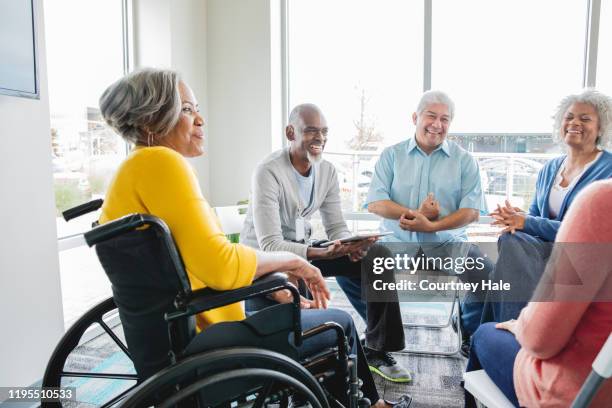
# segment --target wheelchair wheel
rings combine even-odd
[[[175,406],[204,407],[227,407],[232,403],[245,404],[257,408],[272,404],[287,406],[288,396],[297,397],[303,402],[308,402],[312,408],[329,408],[327,397],[317,380],[301,365],[287,356],[268,350],[240,347],[215,350],[189,357],[149,378],[128,395],[118,406],[122,408],[133,408],[146,406],[167,407]]]
[[[43,387],[64,387],[72,385],[61,380],[70,379],[86,379],[117,380],[126,381],[122,387],[123,391],[102,405],[102,407],[110,406],[115,403],[131,390],[137,386],[139,380],[137,375],[122,373],[69,371],[65,370],[65,365],[70,355],[77,347],[87,329],[97,324],[101,327],[123,353],[131,360],[129,351],[123,341],[113,331],[104,320],[105,316],[117,309],[112,296],[96,305],[75,322],[62,338],[53,352],[46,368],[42,383]],[[63,406],[61,402],[41,402],[41,408],[55,408]],[[128,387],[130,383],[134,384]]]

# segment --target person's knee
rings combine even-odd
[[[499,236],[498,241],[498,246],[499,250],[503,250],[506,247],[516,245],[519,240],[515,234],[508,233],[504,233]]]
[[[350,314],[342,310],[336,309],[327,309],[326,313],[329,321],[332,321],[339,324],[343,328],[345,335],[349,336],[355,331],[355,327],[353,319]]]
[[[503,247],[516,246],[522,246],[535,240],[532,236],[524,232],[516,231],[514,234],[510,233],[505,233],[500,235],[498,239],[498,247],[501,251]]]
[[[498,329],[495,328],[496,322],[489,322],[487,323],[481,324],[472,336],[472,347],[475,349],[482,346]]]
[[[376,243],[368,250],[368,258],[381,257],[387,258],[391,258],[393,255],[392,251],[386,246],[384,244]]]

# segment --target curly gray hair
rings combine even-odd
[[[450,120],[452,121],[455,111],[455,105],[452,99],[445,93],[441,91],[435,90],[429,90],[424,93],[421,98],[417,106],[416,112],[420,115],[425,109],[428,105],[433,104],[443,104],[447,106],[449,111]]]
[[[150,134],[154,134],[158,137],[164,137],[175,126],[178,121],[181,109],[181,101],[179,91],[180,76],[177,72],[170,70],[146,68],[136,71],[125,76],[108,87],[100,98],[99,103],[102,116],[107,124],[128,141],[134,143],[146,143],[147,138]]]
[[[563,98],[557,108],[556,112],[553,116],[554,121],[553,128],[553,139],[557,141],[561,139],[562,122],[565,114],[569,107],[575,103],[585,103],[594,107],[597,112],[599,121],[599,133],[595,144],[602,148],[610,148],[612,140],[612,98],[591,88],[587,88],[580,93],[569,95]]]

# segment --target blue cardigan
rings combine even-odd
[[[549,195],[559,169],[566,156],[561,156],[548,161],[539,172],[536,184],[536,194],[532,203],[529,209],[529,213],[526,218],[523,231],[533,236],[537,236],[548,242],[554,241],[563,219],[569,207],[576,196],[582,189],[593,181],[612,178],[612,154],[604,150],[599,158],[587,170],[580,178],[571,190],[569,190],[562,203],[559,213],[556,218],[551,219],[549,208]]]

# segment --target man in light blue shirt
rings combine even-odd
[[[478,220],[480,210],[486,213],[477,162],[470,154],[454,142],[446,140],[448,129],[453,117],[454,105],[448,96],[439,91],[428,91],[423,96],[413,117],[416,130],[415,137],[386,148],[377,163],[366,201],[368,210],[383,217],[382,229],[395,233],[387,241],[441,243],[467,241],[465,225]]]
[[[392,231],[393,235],[386,237],[386,242],[418,243],[427,257],[447,252],[455,256],[473,257],[482,256],[475,245],[457,244],[468,241],[465,226],[478,220],[480,211],[486,212],[477,161],[470,154],[454,142],[445,140],[454,114],[454,103],[445,93],[438,91],[427,91],[422,97],[416,111],[412,116],[416,129],[414,137],[384,149],[377,163],[366,201],[369,211],[382,217],[381,230]],[[463,315],[462,321],[469,334],[478,327],[482,310],[480,299],[470,306],[467,301],[462,305]],[[488,276],[488,271],[460,275],[462,280],[479,281]],[[487,259],[486,270],[494,267]]]

